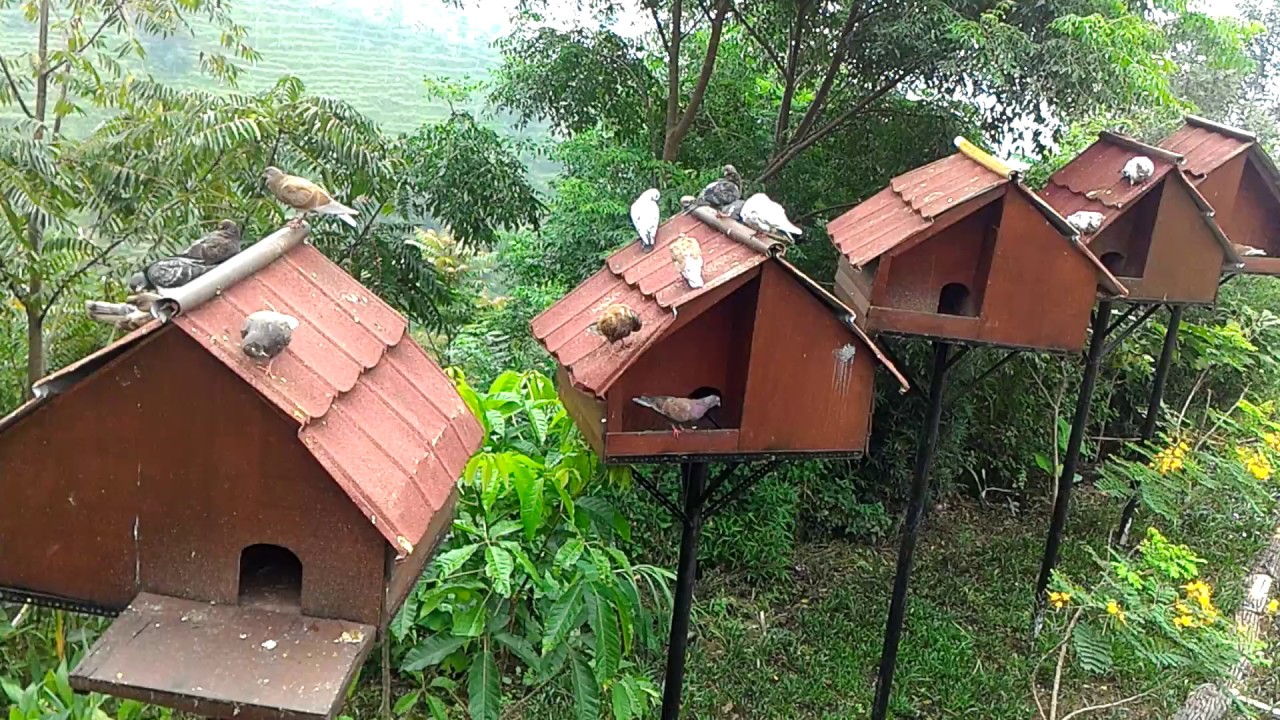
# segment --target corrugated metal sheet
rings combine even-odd
[[[1134,149],[1117,144],[1104,135],[1078,156],[1051,176],[1048,185],[1062,188],[1112,209],[1123,209],[1139,199],[1176,166],[1166,158],[1154,153],[1147,156],[1152,160],[1155,170],[1153,177],[1141,183],[1134,185],[1122,177],[1122,170],[1129,160],[1139,155]],[[1054,202],[1047,190],[1044,195],[1059,213],[1066,217],[1076,210],[1067,211]],[[1114,212],[1104,212],[1104,215],[1114,215]]]
[[[769,258],[687,214],[674,217],[659,228],[654,251],[645,254],[638,243],[631,243],[608,258],[603,268],[533,320],[532,333],[567,371],[575,386],[601,397],[612,382],[657,340],[675,320],[675,309],[756,268]],[[603,310],[614,303],[625,304],[641,317],[642,328],[619,345],[610,345],[606,339],[591,330]],[[670,245],[682,235],[698,240],[703,258],[703,288],[689,288],[670,254]]]
[[[405,551],[421,541],[433,515],[442,508],[468,458],[481,443],[483,431],[443,373],[408,336],[406,319],[310,245],[300,245],[272,264],[199,307],[176,318],[175,323],[285,413],[299,421],[301,440],[388,541]],[[246,315],[261,309],[272,309],[299,318],[289,346],[271,365],[271,373],[241,353],[239,331]]]
[[[1239,154],[1248,150],[1254,143],[1236,136],[1225,134],[1213,129],[1189,122],[1160,143],[1162,147],[1184,155],[1185,159],[1183,170],[1198,181]]]
[[[960,152],[908,172],[892,180],[890,186],[913,210],[925,219],[932,219],[954,206],[1008,182],[1007,178],[992,171]]]
[[[434,514],[442,508],[466,462],[483,441],[483,430],[442,371],[408,335],[406,319],[309,245],[299,245],[281,258],[173,322],[283,412],[298,421],[301,441],[391,544],[406,552],[422,540]],[[271,374],[240,351],[240,329],[246,315],[266,308],[295,316],[300,321],[289,346],[271,365]],[[155,321],[39,383],[46,389],[62,381],[73,382],[127,349],[164,326]]]

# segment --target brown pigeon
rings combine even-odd
[[[623,304],[613,304],[605,309],[593,327],[596,332],[603,336],[612,344],[620,342],[633,333],[640,330],[642,326],[639,316],[630,308]]]
[[[217,229],[205,235],[189,247],[180,256],[208,264],[218,264],[226,261],[238,253],[241,248],[241,230],[235,222],[230,220],[222,220],[218,225]]]
[[[638,405],[651,409],[672,422],[673,435],[677,437],[681,434],[678,426],[689,424],[697,421],[704,417],[709,410],[720,405],[722,400],[716,395],[709,395],[702,398],[690,398],[666,396],[639,396],[631,400]]]
[[[299,227],[307,214],[313,213],[333,215],[352,227],[358,227],[352,217],[359,212],[334,200],[326,190],[305,178],[289,175],[274,167],[268,167],[264,172],[263,179],[267,187],[280,202],[294,209],[297,213],[289,223],[291,227]]]

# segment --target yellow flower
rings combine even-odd
[[[1272,599],[1268,604],[1266,609],[1268,613],[1273,615],[1280,612],[1280,599]]]
[[[1185,466],[1183,459],[1189,448],[1185,442],[1180,442],[1157,453],[1151,461],[1150,466],[1163,476],[1181,469]]]
[[[1060,609],[1066,606],[1069,602],[1071,598],[1071,594],[1066,592],[1049,592],[1049,598],[1050,602],[1055,609]]]
[[[1201,580],[1195,580],[1183,586],[1188,598],[1196,600],[1202,597],[1209,598],[1212,593],[1212,587],[1207,583]]]
[[[1175,627],[1184,628],[1190,628],[1195,627],[1196,621],[1191,615],[1181,615],[1174,618],[1173,623]]]
[[[1108,600],[1107,602],[1106,609],[1109,614],[1117,618],[1122,624],[1126,622],[1125,614],[1117,601],[1113,600]]]
[[[1263,437],[1265,443],[1272,451],[1280,453],[1280,433],[1271,432],[1269,433],[1265,433]]]
[[[1237,453],[1238,457],[1248,471],[1258,480],[1266,480],[1270,478],[1273,471],[1268,457],[1259,451],[1241,447],[1237,447]]]
[[[14,297],[10,297],[7,304],[13,309],[19,311],[19,312],[24,311],[25,307],[21,300],[15,296]]]

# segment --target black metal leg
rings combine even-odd
[[[1184,307],[1174,306],[1169,308],[1169,320],[1161,353],[1156,366],[1146,414],[1140,433],[1141,440],[1146,443],[1154,438],[1168,373],[1176,344]],[[1140,498],[1138,485],[1135,481],[1131,487],[1131,494],[1123,510],[1116,535],[1118,545],[1126,546]]]
[[[928,496],[928,475],[935,453],[939,431],[942,408],[943,390],[950,346],[943,341],[935,341],[933,369],[929,394],[929,403],[926,422],[919,440],[910,497],[902,528],[896,573],[885,633],[872,716],[873,720],[886,720],[892,683],[905,616],[908,588],[915,550]]]
[[[708,466],[704,461],[685,464],[683,469],[684,511],[682,538],[678,566],[670,632],[667,664],[663,691],[662,720],[678,720],[680,711],[692,602],[696,580],[698,545],[702,521],[702,511]]]
[[[1033,633],[1038,634],[1042,625],[1046,590],[1053,570],[1057,563],[1062,537],[1065,527],[1078,462],[1091,407],[1094,389],[1102,359],[1112,307],[1112,301],[1104,300],[1099,302],[1092,324],[1092,334],[1083,373],[1071,432],[1063,461],[1063,468],[1059,478],[1055,504],[1038,578],[1035,588]]]

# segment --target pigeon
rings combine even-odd
[[[638,331],[643,327],[639,317],[629,306],[622,304],[613,304],[606,308],[597,321],[592,327],[595,332],[605,337],[611,344],[620,342],[633,333]]]
[[[746,200],[741,209],[741,218],[743,223],[751,227],[771,235],[780,233],[794,243],[795,237],[802,234],[802,230],[788,220],[785,209],[763,193],[756,193]]]
[[[1235,244],[1233,247],[1239,256],[1244,257],[1263,257],[1268,254],[1262,249],[1252,246],[1240,244]]]
[[[700,246],[697,240],[682,233],[670,246],[671,255],[681,274],[691,288],[701,288],[704,284],[702,272],[703,262]]]
[[[129,282],[129,289],[136,294],[146,290],[169,289],[183,286],[211,270],[215,265],[205,263],[186,257],[167,257],[156,261],[149,265],[142,271],[133,275]]]
[[[733,165],[726,165],[722,167],[723,174],[722,178],[707,185],[701,192],[689,209],[707,206],[711,207],[721,214],[727,214],[727,209],[741,198],[741,176]]]
[[[1128,180],[1131,186],[1136,185],[1150,178],[1154,175],[1155,169],[1154,164],[1150,158],[1143,156],[1136,156],[1127,161],[1122,170],[1122,177]]]
[[[219,264],[229,259],[238,253],[241,248],[241,231],[238,225],[232,220],[222,220],[214,231],[206,234],[185,250],[180,256],[209,264]]]
[[[717,395],[709,395],[699,399],[667,396],[641,396],[631,399],[635,404],[651,409],[672,422],[673,435],[678,437],[680,433],[679,426],[689,424],[697,421],[704,417],[708,411],[721,404],[721,398]]]
[[[1090,211],[1076,211],[1066,218],[1068,224],[1078,232],[1082,234],[1091,234],[1097,232],[1101,225],[1105,216],[1101,213]]]
[[[142,326],[151,319],[151,315],[147,312],[130,303],[114,303],[95,301],[86,301],[86,310],[90,318],[96,321],[110,324],[121,330],[132,330]]]
[[[741,214],[745,201],[740,199],[727,206],[724,210],[724,214],[729,217],[737,220],[741,220]]]
[[[290,344],[292,333],[299,325],[299,321],[292,316],[268,310],[262,310],[250,314],[246,319],[241,330],[242,350],[246,356],[258,361],[267,360],[267,370],[269,376],[272,362]]]
[[[642,249],[647,253],[654,249],[657,230],[660,223],[660,209],[658,203],[661,193],[656,189],[651,188],[642,193],[636,201],[631,205],[630,214],[633,225],[639,235]]]
[[[311,213],[334,215],[353,228],[358,227],[352,217],[359,212],[334,200],[326,190],[306,179],[286,174],[274,167],[267,167],[264,172],[263,179],[267,187],[278,201],[296,210],[295,217],[289,222],[289,226],[296,228],[300,226],[305,216]]]

